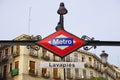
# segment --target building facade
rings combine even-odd
[[[28,47],[30,46],[14,45],[8,45],[10,46],[5,45],[1,45],[0,50],[0,80],[64,80],[64,69],[62,68],[41,68],[40,62],[62,62],[62,59],[59,57],[48,51],[47,50],[40,47],[38,51],[36,48],[36,46]],[[120,80],[120,70],[116,67],[112,66],[108,62],[106,67],[103,66],[101,59],[94,54],[82,50],[78,50],[76,51],[75,51],[69,55],[66,56],[64,60],[66,61],[64,62],[85,62],[85,68],[66,68],[65,70],[65,74],[66,80],[88,80],[92,78],[101,78],[101,80],[105,80],[103,79],[106,78],[109,80]],[[22,35],[18,37],[13,40],[28,40],[30,39],[28,35]]]

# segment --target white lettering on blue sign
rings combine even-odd
[[[51,41],[51,45],[54,46],[73,46],[73,38],[52,38]]]

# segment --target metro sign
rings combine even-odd
[[[79,38],[68,32],[64,30],[60,30],[56,32],[45,38],[40,41],[37,42],[39,45],[47,49],[53,53],[61,57],[64,57],[70,53],[86,44],[87,43],[83,40]]]

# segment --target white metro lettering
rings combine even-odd
[[[71,38],[52,38],[51,41],[51,45],[54,46],[73,46],[73,39]]]

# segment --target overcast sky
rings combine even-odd
[[[105,41],[103,40],[110,41],[120,41],[120,0],[0,0],[0,39],[3,40],[9,40],[13,39],[18,36],[23,34],[36,35],[41,35],[42,37],[43,38],[49,35],[54,32],[55,32],[55,28],[59,20],[59,16],[57,13],[57,11],[59,7],[60,2],[64,2],[65,6],[68,10],[68,14],[65,15],[64,18],[65,29],[68,31],[81,38],[82,35],[86,35],[90,37],[94,37],[96,40],[100,40]],[[104,50],[109,54],[109,58],[108,61],[109,62],[120,67],[120,47],[110,46],[112,47],[99,47],[98,45],[97,49],[93,50],[95,49],[90,50],[90,52],[94,53],[99,56],[100,55],[102,50]],[[30,17],[29,16],[29,11],[30,13]],[[30,19],[30,24],[29,21],[29,17]],[[30,8],[31,8],[31,12],[30,12]]]

